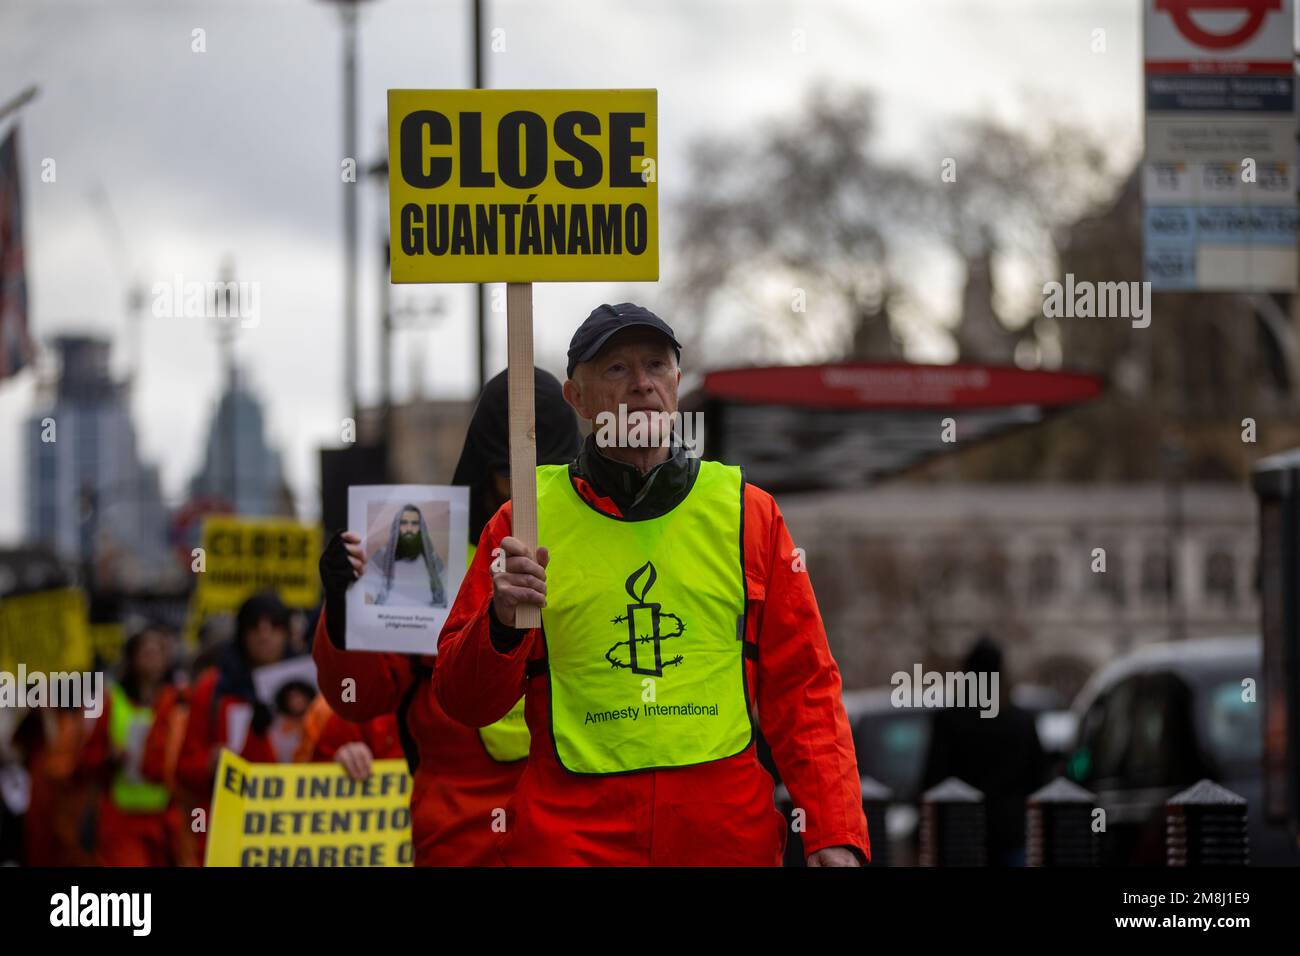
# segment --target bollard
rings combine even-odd
[[[987,866],[986,827],[984,794],[954,776],[949,778],[922,794],[920,830],[920,865],[925,866]]]
[[[864,776],[861,780],[861,797],[863,809],[866,816],[871,853],[870,866],[890,866],[890,843],[887,827],[887,809],[894,795],[890,788],[870,777]]]
[[[1166,803],[1166,861],[1168,866],[1195,866],[1246,865],[1249,861],[1249,840],[1247,830],[1247,800],[1206,778],[1191,787],[1171,797]]]
[[[1099,861],[1098,838],[1091,825],[1092,810],[1097,806],[1097,796],[1063,777],[1058,778],[1027,797],[1026,847],[1028,867],[1072,866],[1097,866]]]

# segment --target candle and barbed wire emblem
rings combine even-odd
[[[628,637],[609,648],[605,656],[614,668],[629,668],[633,673],[658,677],[663,675],[663,667],[680,664],[684,659],[680,653],[665,662],[662,655],[662,642],[679,637],[684,633],[685,625],[678,615],[662,611],[659,603],[645,601],[658,576],[652,562],[648,561],[627,578],[625,588],[632,601],[626,607],[626,614],[615,617],[611,623],[617,625],[626,622]],[[662,619],[670,619],[677,625],[671,633],[662,633],[661,626]],[[638,580],[644,576],[644,586],[637,592]],[[619,648],[627,648],[626,658],[620,653]]]

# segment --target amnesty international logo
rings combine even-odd
[[[626,614],[615,617],[611,623],[617,625],[626,622],[628,638],[617,642],[606,652],[605,657],[614,668],[626,668],[637,674],[661,677],[664,667],[680,664],[684,658],[679,654],[668,660],[663,659],[662,642],[679,637],[684,633],[685,624],[677,615],[661,611],[660,603],[647,603],[646,599],[657,578],[657,573],[652,563],[648,561],[627,578],[625,586],[631,601],[626,607]],[[662,632],[663,619],[671,619],[677,626],[669,633]],[[644,576],[644,586],[637,591],[638,580]]]

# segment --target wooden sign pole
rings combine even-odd
[[[533,313],[532,282],[507,283],[508,384],[509,402],[509,440],[512,510],[512,536],[521,541],[535,558],[537,543],[536,453]],[[516,610],[515,628],[541,627],[541,609],[532,605],[520,605]]]

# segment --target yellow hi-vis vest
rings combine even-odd
[[[530,745],[530,734],[525,720],[524,699],[522,695],[512,709],[500,720],[490,725],[478,729],[481,742],[490,757],[497,762],[506,763],[514,762],[524,759],[528,756]],[[472,565],[476,550],[476,544],[470,543],[468,553],[468,563]]]
[[[128,813],[158,812],[166,808],[170,800],[168,788],[146,781],[140,773],[144,742],[153,721],[152,707],[135,705],[122,687],[115,682],[110,685],[111,699],[108,734],[113,750],[126,754],[124,766],[116,772],[111,784],[111,798],[118,809]]]
[[[538,468],[538,540],[548,548],[547,601],[541,615],[550,685],[551,726],[559,764],[575,774],[605,774],[688,766],[733,756],[751,745],[752,733],[744,666],[746,590],[743,561],[743,476],[738,468],[702,461],[692,489],[672,511],[655,519],[629,520],[604,514],[583,500],[571,483],[567,465]]]

